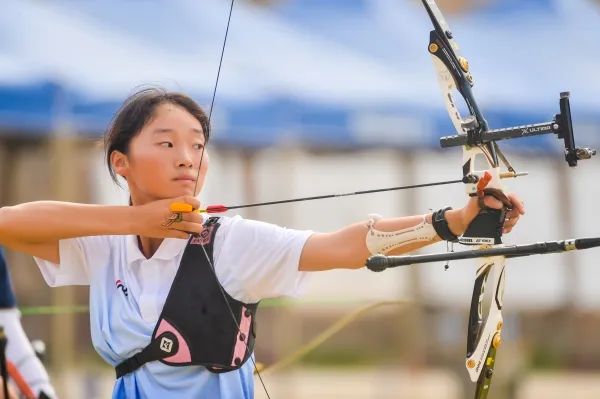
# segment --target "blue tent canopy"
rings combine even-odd
[[[0,129],[5,131],[9,130],[26,131],[32,134],[40,134],[45,135],[54,125],[54,121],[56,109],[56,100],[62,96],[62,90],[60,86],[52,82],[33,82],[26,84],[4,84],[0,85]]]
[[[241,2],[235,4],[215,106],[215,139],[230,145],[263,146],[292,141],[311,145],[345,147],[369,145],[437,146],[437,138],[452,131],[437,87],[426,47],[431,23],[417,2],[389,0],[292,0],[268,9]],[[97,135],[103,131],[120,102],[141,84],[156,84],[189,93],[205,106],[210,103],[228,11],[228,2],[217,0],[180,0],[148,2],[74,2],[67,0],[44,2],[9,0],[4,3],[0,21],[0,128],[41,133],[51,131],[66,121],[77,131]],[[555,1],[535,1],[514,16],[510,2],[502,2],[450,21],[472,65],[477,82],[476,94],[493,128],[549,120],[558,109],[558,91],[572,89],[575,124],[600,125],[599,81],[590,78],[600,66],[600,55],[584,50],[595,37],[600,37],[600,14],[587,0],[571,0],[568,6]],[[600,143],[598,136],[579,138],[589,144]],[[553,26],[560,22],[560,31]]]

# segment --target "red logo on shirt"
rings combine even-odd
[[[116,287],[121,289],[121,290],[126,297],[128,296],[128,290],[120,279],[117,279],[116,282]]]
[[[213,229],[214,229],[214,225],[211,225],[205,228],[204,228],[200,234],[195,236],[190,240],[190,244],[195,245],[206,245],[210,243]]]

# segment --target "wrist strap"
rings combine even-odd
[[[450,207],[446,207],[437,211],[432,214],[432,223],[433,227],[436,232],[443,240],[447,241],[458,242],[458,236],[454,235],[451,231],[448,225],[447,221],[445,217],[445,212],[454,208]]]

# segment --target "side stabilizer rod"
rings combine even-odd
[[[532,255],[556,253],[574,250],[578,250],[587,249],[600,246],[600,237],[585,238],[543,242],[519,245],[508,245],[500,247],[453,252],[430,254],[416,255],[394,256],[376,255],[369,257],[366,263],[366,267],[372,271],[380,272],[388,268],[424,263],[439,262],[495,256],[504,256],[508,258],[512,258]]]

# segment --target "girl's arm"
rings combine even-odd
[[[9,248],[35,256],[59,264],[58,240],[82,236],[87,236],[109,234],[127,234],[133,231],[133,224],[131,208],[123,206],[107,206],[49,201],[38,201],[0,208],[0,244]]]
[[[363,267],[367,259],[371,254],[366,245],[366,236],[369,229],[367,221],[353,224],[332,233],[315,233],[307,241],[300,256],[299,271],[315,271],[342,268],[354,269]],[[446,211],[445,215],[450,231],[456,235],[461,235],[479,212],[479,207],[476,199],[471,199],[464,208]],[[416,226],[423,222],[431,224],[431,214],[378,220],[373,227],[378,230],[386,232],[392,232]],[[521,201],[514,195],[509,195],[515,208],[508,212],[504,228],[505,233],[510,232],[518,220],[520,215],[524,214],[524,209]],[[385,255],[397,255],[413,251],[441,240],[436,234],[431,240],[411,243],[390,251]],[[502,206],[500,202],[492,198],[486,197],[486,205],[491,207],[498,208]]]
[[[168,237],[185,238],[189,236],[187,232],[200,232],[202,228],[202,220],[200,215],[192,213],[182,215],[185,220],[166,226],[165,222],[171,215],[169,205],[175,200],[165,199],[138,206],[111,206],[49,201],[41,201],[0,208],[0,245],[60,264],[58,245],[59,240],[76,237],[102,235],[125,235],[134,234],[148,237],[163,238]],[[176,200],[199,207],[198,201],[192,197],[183,197]]]

